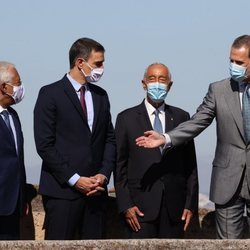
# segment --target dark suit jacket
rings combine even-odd
[[[143,134],[143,131],[152,130],[152,128],[144,102],[135,107],[126,110],[120,113],[117,118],[115,132],[116,130],[117,148],[117,166],[115,176],[115,185],[119,210],[121,213],[130,207],[137,206],[145,214],[141,221],[150,221],[155,219],[159,213],[162,197],[166,198],[168,212],[170,217],[174,220],[180,220],[184,208],[192,210],[197,210],[198,204],[198,184],[197,169],[194,142],[192,141],[184,145],[172,149],[162,157],[159,148],[153,149],[149,149],[138,147],[135,143],[135,139]],[[171,106],[165,104],[166,131],[170,130],[182,122],[189,119],[189,114],[181,109]]]
[[[81,176],[92,176],[98,173],[104,174],[109,179],[115,163],[115,141],[113,127],[111,120],[109,100],[106,92],[101,88],[92,84],[88,84],[92,95],[94,108],[94,116],[93,131],[91,132],[74,88],[65,75],[61,80],[41,88],[34,110],[34,133],[37,150],[43,161],[41,173],[39,190],[41,194],[53,197],[68,199],[73,199],[83,195],[68,185],[68,181],[76,172]]]
[[[25,190],[26,180],[23,151],[23,136],[20,121],[17,113],[13,108],[9,107],[8,110],[12,117],[16,131],[17,139],[18,153],[16,152],[15,143],[13,138],[1,115],[0,118],[0,180],[0,215],[9,215],[13,213],[17,205],[18,201],[20,202],[19,206],[22,210],[26,200],[26,194]]]

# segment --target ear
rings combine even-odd
[[[7,85],[6,87],[7,84],[6,83],[2,83],[1,85],[0,83],[0,90],[4,92],[7,92]]]
[[[75,64],[76,67],[81,68],[82,68],[84,61],[82,58],[77,58]]]
[[[173,84],[173,81],[172,81],[170,82],[169,82],[168,86],[168,90],[169,92]]]
[[[141,82],[144,90],[146,91],[147,89],[147,85],[143,79]]]

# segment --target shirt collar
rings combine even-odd
[[[247,84],[243,82],[238,82],[239,90],[239,92],[244,92],[245,89]]]
[[[147,110],[150,115],[154,114],[154,113],[156,109],[156,108],[149,103],[146,97],[144,102]],[[160,113],[165,112],[165,104],[163,101],[163,104],[159,107],[158,108],[158,109]]]
[[[0,105],[0,113],[5,110],[6,110],[8,109],[4,108]]]
[[[73,79],[69,73],[66,74],[68,75],[66,75],[68,79],[74,88],[76,92],[80,91],[80,88],[83,86],[85,86],[87,92],[89,89],[88,84],[85,84],[83,85],[78,82],[74,79]]]

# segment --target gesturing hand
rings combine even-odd
[[[162,145],[165,145],[165,137],[161,134],[152,130],[150,131],[148,131],[144,132],[144,136],[138,137],[136,140],[136,145],[140,146],[141,147],[150,148],[154,148],[158,147]]]
[[[139,222],[137,218],[137,216],[143,217],[144,215],[139,209],[137,206],[136,206],[129,208],[125,213],[125,217],[126,221],[130,227],[131,227],[133,231],[138,232],[141,228]]]

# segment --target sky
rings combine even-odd
[[[107,90],[111,104],[112,119],[114,124],[118,113],[125,109],[140,104],[145,96],[141,83],[145,69],[148,65],[155,62],[160,62],[165,64],[169,67],[172,74],[173,86],[166,99],[167,103],[181,108],[188,111],[192,116],[203,99],[211,82],[217,81],[228,77],[229,57],[230,48],[233,41],[238,36],[249,33],[249,18],[250,0],[191,0],[187,1],[175,0],[131,0],[121,1],[117,0],[95,1],[76,0],[72,1],[60,0],[45,0],[41,1],[29,0],[13,0],[5,1],[1,0],[0,25],[1,29],[0,50],[0,59],[14,63],[21,76],[26,92],[25,98],[20,104],[13,106],[19,114],[22,124],[25,141],[25,160],[28,183],[39,184],[41,161],[36,152],[33,135],[33,111],[39,90],[43,86],[61,79],[69,71],[68,53],[69,49],[75,40],[82,37],[87,37],[97,40],[105,47],[105,71],[103,77],[97,84]],[[208,194],[213,160],[216,142],[216,128],[215,122],[195,139],[198,166],[200,189],[201,193]]]

